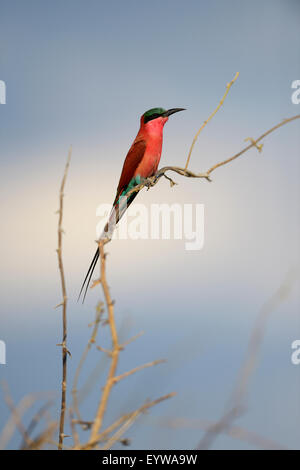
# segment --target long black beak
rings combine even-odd
[[[162,115],[165,117],[167,117],[171,115],[180,111],[182,111],[186,109],[184,108],[172,108],[168,110]]]

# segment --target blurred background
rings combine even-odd
[[[0,338],[7,346],[7,365],[0,365],[0,377],[8,382],[14,402],[31,392],[53,391],[59,405],[61,369],[61,311],[53,308],[62,300],[56,254],[58,193],[69,146],[74,148],[65,192],[64,235],[63,253],[68,293],[69,365],[69,385],[90,333],[87,325],[93,320],[96,305],[103,295],[98,287],[89,292],[84,306],[76,302],[80,286],[95,249],[98,204],[112,202],[125,156],[138,130],[140,114],[151,107],[184,107],[188,110],[171,118],[165,127],[162,165],[184,166],[193,135],[216,106],[237,70],[240,74],[221,110],[204,130],[195,147],[189,169],[200,172],[240,150],[248,136],[255,138],[283,119],[300,113],[300,106],[292,103],[292,82],[300,78],[299,45],[300,4],[297,0],[209,1],[134,1],[71,0],[46,2],[0,1],[0,78],[7,86],[6,104],[0,106],[1,210],[1,305]],[[154,359],[166,358],[168,363],[138,373],[115,387],[106,417],[106,424],[150,399],[175,391],[178,396],[161,404],[139,420],[126,434],[135,449],[194,449],[204,433],[196,420],[217,421],[223,412],[245,354],[249,337],[261,306],[279,286],[291,268],[299,267],[299,121],[294,121],[266,138],[262,154],[252,149],[235,162],[214,172],[213,183],[173,176],[178,185],[172,188],[164,179],[153,190],[139,194],[137,203],[201,203],[205,205],[205,243],[202,251],[185,251],[183,240],[114,240],[108,247],[108,279],[116,306],[116,316],[121,339],[125,340],[142,330],[146,333],[125,349],[120,358],[119,373]],[[300,393],[300,367],[291,363],[291,342],[300,338],[298,279],[286,301],[277,307],[268,321],[258,366],[249,389],[248,410],[235,424],[292,448],[299,448]],[[101,352],[93,350],[80,383],[89,382],[93,388],[81,407],[84,418],[92,419],[108,364]],[[251,444],[221,434],[213,444],[214,449],[254,449]],[[0,429],[10,414],[1,398]],[[101,327],[97,344],[106,344],[108,329]],[[185,426],[170,425],[170,419],[185,419]],[[11,448],[19,446],[19,436],[10,441]]]

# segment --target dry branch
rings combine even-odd
[[[67,357],[68,353],[67,344],[67,296],[62,254],[62,240],[63,230],[62,226],[63,218],[64,189],[71,157],[72,148],[70,147],[62,181],[61,183],[59,197],[59,208],[58,212],[59,216],[58,225],[58,246],[57,251],[61,285],[63,299],[60,305],[62,308],[62,318],[63,328],[62,343],[58,346],[62,346],[62,374],[61,397],[60,421],[59,426],[59,440],[58,449],[62,450],[64,435],[64,429],[66,406],[67,373]]]
[[[103,391],[92,427],[90,437],[90,442],[95,441],[101,427],[106,409],[111,390],[113,386],[119,357],[120,349],[114,315],[114,303],[111,298],[106,277],[106,255],[104,251],[104,243],[100,241],[98,245],[100,257],[100,280],[104,295],[107,309],[110,330],[112,342],[111,362],[107,379]]]

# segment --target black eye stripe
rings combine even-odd
[[[161,116],[161,114],[155,113],[149,116],[144,117],[144,123],[146,124],[148,122]]]

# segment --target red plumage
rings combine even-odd
[[[140,127],[139,131],[131,147],[128,152],[124,162],[117,190],[117,192],[114,204],[133,178],[138,175],[144,178],[149,177],[156,173],[161,156],[163,136],[163,128],[169,117],[160,117],[144,124],[144,114],[141,118]]]

